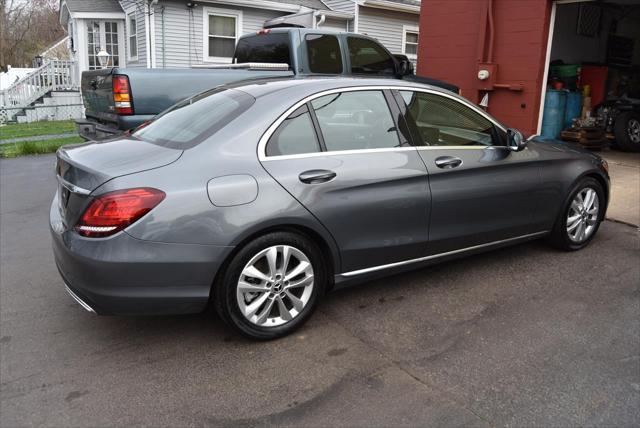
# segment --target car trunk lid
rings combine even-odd
[[[118,177],[161,167],[174,162],[181,156],[182,150],[167,148],[129,137],[109,141],[85,143],[80,145],[64,146],[57,151],[56,174],[58,181],[58,199],[59,209],[66,228],[73,226],[92,199],[92,192],[100,186],[110,180]]]

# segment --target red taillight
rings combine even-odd
[[[268,35],[271,31],[271,29],[261,29],[256,32],[257,35]]]
[[[132,115],[133,113],[132,100],[128,77],[125,75],[114,75],[112,78],[112,87],[116,113],[120,115]]]
[[[85,211],[75,228],[81,236],[92,237],[102,237],[111,235],[125,228],[139,219],[160,203],[165,197],[165,193],[157,189],[151,188],[136,188],[106,193],[96,198]]]

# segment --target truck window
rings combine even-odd
[[[166,147],[184,150],[195,146],[221,129],[248,109],[256,101],[253,97],[242,91],[230,89],[214,89],[199,94],[180,102],[159,115],[148,125],[139,129],[132,134],[135,138],[151,143]]]
[[[354,74],[374,74],[393,75],[395,72],[395,63],[392,57],[376,42],[368,39],[357,37],[348,37],[347,42],[349,51],[351,66],[351,72]]]
[[[234,58],[234,63],[260,62],[267,63],[286,63],[291,67],[290,42],[288,33],[271,33],[240,38],[236,48]]]
[[[307,54],[309,62],[309,69],[312,73],[335,74],[341,74],[343,70],[342,60],[340,46],[336,36],[330,35],[308,34],[305,38],[307,49]]]

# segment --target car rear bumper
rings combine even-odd
[[[207,304],[213,280],[220,264],[231,251],[231,247],[165,243],[139,240],[122,231],[109,238],[84,238],[72,230],[63,230],[55,197],[50,212],[50,222],[55,262],[69,293],[86,309],[102,315],[157,315],[195,313],[202,311]]]

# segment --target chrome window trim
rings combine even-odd
[[[295,159],[319,157],[338,155],[347,155],[369,153],[401,152],[404,151],[414,151],[417,149],[413,146],[405,147],[395,147],[371,149],[358,149],[335,151],[326,151],[288,155],[268,156],[260,161],[271,161],[291,159]]]
[[[503,147],[501,146],[422,146],[400,147],[369,149],[359,149],[336,151],[315,152],[302,154],[266,156],[266,145],[274,132],[286,118],[298,108],[304,104],[315,99],[323,96],[341,92],[367,91],[376,90],[381,91],[386,90],[411,91],[428,93],[449,98],[473,110],[489,121],[495,126],[506,133],[506,128],[491,117],[484,111],[467,100],[460,98],[454,94],[450,94],[434,89],[403,86],[371,85],[373,86],[354,86],[330,89],[319,92],[308,96],[297,102],[276,119],[269,127],[262,136],[259,141],[257,150],[259,160],[264,161],[288,159],[295,159],[311,157],[326,156],[360,153],[371,153],[389,151],[399,151],[421,149],[440,149],[444,148],[451,149],[485,149],[491,147]]]
[[[543,235],[549,233],[549,230],[533,233],[506,239],[491,242],[446,252],[408,260],[382,265],[375,266],[348,272],[337,275],[338,277],[349,278],[360,275],[387,269],[440,258],[465,252],[501,244],[519,240]]]

